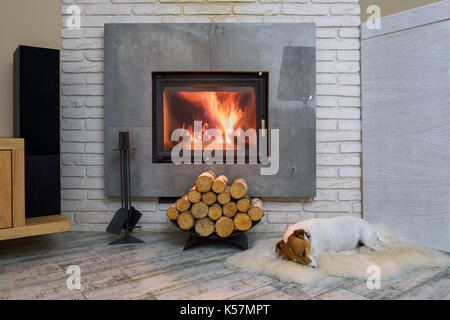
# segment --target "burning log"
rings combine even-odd
[[[198,219],[204,218],[208,215],[208,211],[209,209],[207,204],[201,201],[194,204],[193,205],[191,209],[191,212],[194,218]]]
[[[191,203],[196,203],[200,201],[202,197],[202,195],[201,193],[197,191],[195,186],[193,186],[188,193],[188,198]]]
[[[216,234],[221,237],[225,238],[229,236],[234,230],[234,223],[232,219],[228,217],[222,217],[216,221],[215,226]]]
[[[211,205],[215,203],[217,199],[217,197],[215,193],[211,191],[208,192],[203,194],[202,197],[202,201],[208,205]]]
[[[187,195],[184,196],[176,201],[176,207],[179,212],[183,212],[188,210],[190,207],[190,203]]]
[[[179,227],[183,230],[190,230],[194,225],[194,219],[190,213],[188,212],[183,212],[181,213],[180,213],[177,219],[177,223]]]
[[[218,195],[218,202],[222,205],[224,205],[230,202],[231,198],[230,188],[228,186],[228,188]]]
[[[237,208],[239,212],[244,212],[244,213],[248,211],[250,207],[251,203],[251,200],[249,196],[247,195],[244,196],[244,197],[239,200],[238,200],[237,204]]]
[[[264,215],[263,206],[261,199],[257,198],[253,198],[251,202],[250,209],[248,210],[248,214],[252,221],[257,221],[261,220]]]
[[[176,204],[173,204],[172,206],[167,209],[166,213],[167,217],[171,220],[176,220],[178,217],[179,216],[179,212],[176,207]]]
[[[209,207],[208,216],[213,220],[218,220],[222,215],[222,207],[218,204],[216,203]]]
[[[198,220],[195,222],[195,232],[201,236],[206,237],[210,235],[214,232],[215,226],[215,224],[211,219],[207,218],[203,218]]]
[[[199,175],[196,179],[195,182],[195,186],[198,192],[205,193],[211,190],[212,186],[213,183],[216,178],[216,174],[210,170],[207,170]]]
[[[228,217],[232,217],[236,214],[237,210],[237,207],[235,202],[231,201],[230,202],[224,205],[223,208],[223,214]]]
[[[252,226],[252,221],[248,215],[244,213],[238,213],[234,218],[234,224],[236,229],[241,231],[245,231],[249,230]]]
[[[245,180],[241,178],[239,178],[234,181],[233,182],[230,189],[231,195],[233,198],[237,200],[242,198],[243,197],[247,194],[247,188],[248,190],[247,184]]]
[[[227,187],[228,182],[228,178],[226,176],[222,175],[219,175],[214,181],[212,186],[212,190],[216,193],[219,194],[223,192]]]

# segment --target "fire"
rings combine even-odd
[[[189,131],[193,141],[212,140],[215,138],[207,135],[207,129],[217,129],[226,140],[220,139],[219,143],[232,142],[228,132],[231,130],[241,129],[246,130],[250,128],[256,129],[256,106],[254,89],[250,87],[247,88],[243,87],[235,91],[207,91],[169,90],[164,92],[164,142],[165,149],[171,149],[177,142],[170,141],[170,136],[172,131],[179,128],[183,128]],[[202,121],[202,132],[195,135],[193,129],[194,121]]]

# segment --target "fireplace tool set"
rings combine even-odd
[[[143,214],[135,209],[131,204],[131,190],[130,167],[130,152],[132,151],[131,146],[130,132],[119,132],[119,149],[120,155],[121,189],[121,207],[115,214],[108,226],[106,231],[110,233],[120,234],[122,229],[124,229],[124,237],[120,238],[109,243],[112,245],[116,244],[137,243],[143,243],[145,242],[130,235],[130,232],[134,230],[137,226],[136,225]]]

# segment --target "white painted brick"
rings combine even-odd
[[[338,78],[338,83],[341,85],[360,85],[360,75],[358,74],[347,74],[343,75],[339,75]]]
[[[331,8],[331,14],[334,15],[360,15],[360,6],[356,4],[354,5],[333,5]]]
[[[62,154],[61,157],[61,161],[63,165],[70,166],[97,166],[104,165],[104,157],[103,155],[91,154]]]
[[[87,74],[86,77],[86,84],[102,84],[103,86],[104,81],[104,77],[103,73],[93,73],[91,74]]]
[[[103,89],[104,91],[103,85],[63,85],[62,88],[62,95],[82,96],[97,95],[103,95]]]
[[[62,119],[61,122],[61,129],[64,130],[80,130],[84,129],[84,120],[80,119]]]
[[[84,27],[103,27],[105,23],[111,23],[111,17],[107,16],[82,16],[81,23],[83,28]],[[68,16],[64,16],[63,19],[63,26],[67,26],[67,20]]]
[[[335,154],[339,152],[339,144],[337,143],[317,143],[316,146],[316,152],[319,154]]]
[[[84,37],[87,38],[103,38],[104,36],[104,28],[84,28]]]
[[[317,16],[313,17],[313,22],[319,27],[330,27],[359,26],[361,22],[359,16]]]
[[[168,219],[165,213],[166,212],[160,212],[157,211],[153,212],[144,212],[140,220],[139,221],[140,224],[149,223],[164,223],[168,222]]]
[[[319,84],[337,84],[337,76],[338,75],[334,74],[318,73],[316,76],[316,83]]]
[[[317,50],[316,53],[316,60],[319,61],[336,61],[336,51],[330,50]]]
[[[317,178],[317,183],[316,181],[317,188],[326,189],[359,189],[361,184],[360,179],[356,178],[341,178],[337,179],[327,178]]]
[[[316,191],[316,195],[315,199],[317,200],[328,201],[336,201],[337,199],[337,197],[338,191],[334,190],[329,190],[319,189]],[[343,200],[345,200],[344,198]]]
[[[338,98],[337,97],[323,96],[317,96],[316,98],[317,106],[324,107],[336,107],[338,102]]]
[[[359,63],[355,62],[326,62],[318,61],[316,64],[317,68],[317,72],[338,73],[353,73],[358,72],[360,71],[360,67]]]
[[[289,15],[327,15],[329,12],[329,6],[327,5],[322,5],[300,4],[283,4],[282,10],[282,14]]]
[[[304,211],[302,210],[303,206],[303,202],[288,202],[264,201],[263,199],[263,204],[265,212],[266,211]]]
[[[163,20],[162,19],[163,16],[113,16],[112,19],[112,23],[159,23]]]
[[[360,61],[360,51],[358,50],[340,50],[338,51],[337,52],[337,60],[340,61]]]
[[[340,153],[360,153],[361,151],[361,143],[343,143],[345,144],[341,144],[339,149]]]
[[[263,17],[259,16],[216,16],[218,17],[213,17],[212,20],[215,23],[259,23],[263,22]]]
[[[103,189],[104,187],[104,182],[102,178],[91,178],[71,177],[61,177],[61,187],[64,189],[70,188],[79,189]]]
[[[337,120],[316,120],[316,129],[319,130],[337,130]]]
[[[361,121],[359,120],[340,120],[338,123],[338,130],[361,130]]]
[[[205,1],[203,0],[159,0],[160,3],[202,3]],[[211,0],[207,2],[213,2]]]
[[[311,0],[312,3],[357,3],[360,1],[358,0]]]
[[[62,200],[61,203],[62,210],[64,211],[89,212],[103,212],[107,210],[107,204],[103,201],[87,201],[67,200]],[[89,214],[88,216],[92,217],[96,217],[98,215],[96,214]],[[112,217],[107,221],[108,222],[110,221]],[[81,222],[88,222],[86,221],[78,221]],[[102,214],[97,214],[100,215]]]
[[[341,200],[361,200],[361,191],[356,189],[352,190],[351,189],[349,190],[342,190],[338,191],[338,199]]]
[[[287,228],[287,224],[264,224],[260,223],[254,227],[249,231],[247,231],[251,233],[254,232],[276,232],[282,234],[286,229]]]
[[[104,68],[104,64],[103,63],[93,62],[63,62],[62,65],[62,71],[66,73],[94,73],[103,72]]]
[[[64,85],[81,84],[85,84],[86,80],[86,75],[84,74],[62,74],[61,81],[62,84]]]
[[[103,107],[104,105],[104,97],[102,96],[88,96],[90,97],[86,97],[86,102],[85,100],[86,107]]]
[[[214,14],[230,14],[232,10],[231,6],[229,5],[215,5],[217,4],[209,5],[202,5],[192,4],[194,5],[187,4],[189,5],[184,5],[184,14],[187,15],[197,15],[209,14],[207,15]]]
[[[351,202],[341,201],[336,202],[324,201],[317,201],[313,202],[309,202],[304,204],[304,210],[308,212],[351,212],[352,210],[352,204]]]
[[[87,193],[87,199],[90,200],[106,200],[107,198],[104,193],[104,190],[88,190]]]
[[[84,177],[85,175],[85,171],[83,167],[77,167],[73,166],[71,167],[61,167],[61,176],[66,177]]]
[[[339,171],[339,176],[342,177],[361,177],[361,168],[359,167],[347,167],[343,168],[340,168]]]
[[[103,130],[104,128],[104,121],[101,119],[87,119],[85,125],[86,123],[85,129],[88,130]]]
[[[162,22],[165,23],[210,23],[212,18],[211,17],[211,16],[206,15],[203,15],[199,16],[163,16],[162,18]]]
[[[104,167],[87,167],[86,170],[86,176],[90,178],[97,177],[104,177]]]
[[[139,3],[154,3],[157,1],[155,0],[111,0],[112,3],[122,4],[125,3],[132,3],[130,4]],[[159,1],[162,2],[161,0]]]
[[[260,3],[308,3],[309,0],[259,0]]]
[[[103,49],[104,45],[104,43],[103,39],[95,38],[92,38],[88,39],[63,39],[62,42],[62,48],[65,49],[75,50],[86,49]]]
[[[355,204],[354,202],[352,208],[354,213],[361,213],[362,211],[361,202],[356,202]]]
[[[83,143],[75,143],[65,142],[61,142],[61,153],[82,153],[84,152],[85,144]]]
[[[316,31],[316,37],[319,38],[332,38],[330,39],[336,38],[338,33],[336,28],[317,28]]]
[[[320,119],[360,119],[361,115],[361,113],[360,109],[354,108],[340,108],[342,107],[334,108],[319,108],[321,107],[317,108],[317,118]],[[358,130],[360,129],[355,129]]]
[[[84,57],[82,53],[81,52],[77,52],[62,50],[61,53],[61,61],[64,62],[80,62],[84,60]]]
[[[70,107],[80,107],[84,106],[85,101],[85,97],[67,96],[61,96],[61,105],[63,108]]]
[[[350,141],[360,141],[361,139],[361,132],[359,131],[335,131],[337,132],[329,131],[318,131],[316,135],[316,138],[318,142],[331,142],[335,141],[339,142]]]
[[[257,5],[251,4],[243,4],[239,5],[234,5],[233,8],[233,13],[236,14],[262,15],[276,15],[280,13],[281,9],[281,5],[275,4],[262,4]]]
[[[61,38],[68,39],[73,39],[82,38],[83,36],[83,31],[80,29],[62,29],[61,34]]]
[[[339,37],[344,38],[359,38],[360,36],[360,28],[354,27],[356,28],[343,28],[339,29]]]
[[[104,53],[102,50],[96,51],[98,50],[90,50],[84,53],[84,58],[85,56],[86,60],[93,62],[103,62],[104,60]]]
[[[359,97],[340,97],[338,101],[338,103],[339,107],[361,107],[361,98]]]
[[[86,190],[70,189],[62,189],[61,192],[61,199],[64,200],[85,200],[86,198]]]
[[[360,96],[361,87],[357,86],[353,86],[325,85],[317,85],[316,88],[316,94],[319,95],[323,95],[344,96]]]
[[[316,215],[312,213],[298,212],[269,212],[267,215],[267,222],[269,223],[282,224],[292,224],[308,219],[315,218]]]
[[[88,118],[103,118],[104,112],[103,108],[66,108],[62,109],[62,117],[65,118],[83,118],[81,119]]]
[[[317,156],[317,165],[321,165],[325,166],[330,165],[359,165],[360,163],[360,158],[359,156],[351,155],[322,155],[322,154]]]
[[[131,5],[125,4],[126,5],[114,4],[95,4],[93,5],[86,5],[85,8],[85,14],[90,15],[126,15],[131,13]]]
[[[181,13],[181,7],[178,5],[167,4],[169,5],[162,4],[164,5],[141,5],[135,6],[133,10],[134,14],[139,15],[176,15]]]
[[[85,148],[85,153],[102,154],[104,154],[104,144],[102,143],[86,143]]]
[[[316,166],[316,173],[317,177],[326,178],[332,178],[337,177],[337,169],[333,167]]]
[[[61,137],[62,141],[67,142],[103,142],[104,140],[104,135],[103,131],[62,131],[61,133]]]

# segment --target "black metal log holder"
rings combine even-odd
[[[142,214],[131,205],[131,195],[130,165],[130,159],[131,145],[130,132],[119,132],[119,143],[120,161],[121,183],[121,208],[116,213],[107,229],[108,232],[116,233],[120,233],[121,229],[124,228],[124,236],[109,243],[111,245],[133,243],[143,243],[145,242],[130,235],[130,233],[135,227]]]

